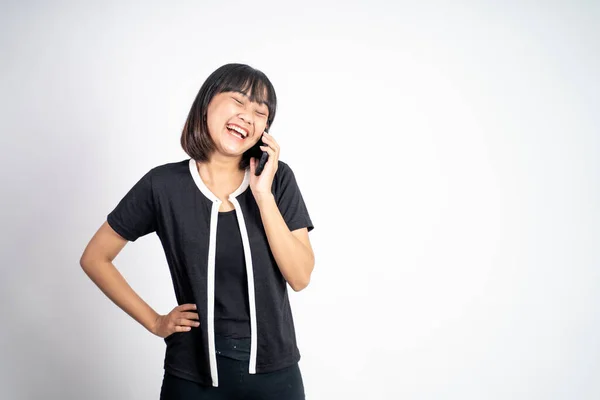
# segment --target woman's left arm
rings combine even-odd
[[[273,195],[269,194],[257,199],[257,203],[259,207],[262,220],[268,240],[270,248],[282,274],[294,291],[298,292],[308,286],[315,262],[314,255],[310,242],[307,228],[303,228],[292,231],[290,231],[285,222],[277,205]]]
[[[308,286],[315,262],[314,255],[306,227],[290,231],[281,213],[271,190],[272,183],[278,166],[280,147],[270,134],[266,133],[261,137],[265,146],[261,146],[262,150],[268,152],[269,158],[260,176],[255,176],[256,159],[251,159],[250,185],[260,211],[261,217],[271,251],[282,274],[293,290],[297,292]]]

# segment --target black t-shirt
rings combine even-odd
[[[250,338],[250,322],[247,279],[242,240],[235,210],[219,212],[219,217],[217,231],[215,279],[215,335],[233,338]]]
[[[108,224],[123,238],[132,241],[152,232],[156,232],[164,250],[178,304],[196,303],[201,325],[188,332],[177,332],[165,338],[166,348],[164,367],[171,374],[207,385],[218,386],[218,373],[216,359],[215,332],[219,329],[219,302],[221,298],[220,274],[217,270],[217,233],[218,221],[228,216],[218,213],[221,200],[211,192],[201,179],[194,159],[157,166],[143,176],[129,191],[107,217]],[[287,291],[287,284],[277,265],[269,246],[258,206],[249,187],[249,168],[242,184],[227,199],[235,206],[246,273],[247,302],[250,320],[250,354],[248,367],[250,374],[271,372],[292,365],[300,359],[300,353],[297,346],[293,319]],[[310,233],[313,226],[292,169],[279,159],[278,169],[273,180],[272,191],[279,210],[290,231],[306,227]]]

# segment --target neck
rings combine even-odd
[[[208,184],[213,184],[221,182],[226,182],[244,175],[244,171],[239,169],[239,164],[242,157],[229,157],[221,155],[215,152],[207,162],[196,162],[201,178]]]

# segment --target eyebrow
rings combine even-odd
[[[247,100],[249,97],[245,92],[238,90],[233,90],[233,92],[240,94],[246,98]],[[268,108],[268,104],[267,103],[263,101],[264,102],[256,102],[257,104],[267,106]]]

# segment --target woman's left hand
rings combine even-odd
[[[264,197],[272,196],[271,188],[274,177],[278,167],[278,160],[280,152],[280,148],[278,144],[272,136],[265,132],[262,137],[263,142],[266,146],[259,146],[262,150],[267,152],[269,156],[264,168],[260,176],[255,176],[255,170],[258,163],[257,159],[251,157],[250,164],[250,186],[253,194],[258,203]]]

